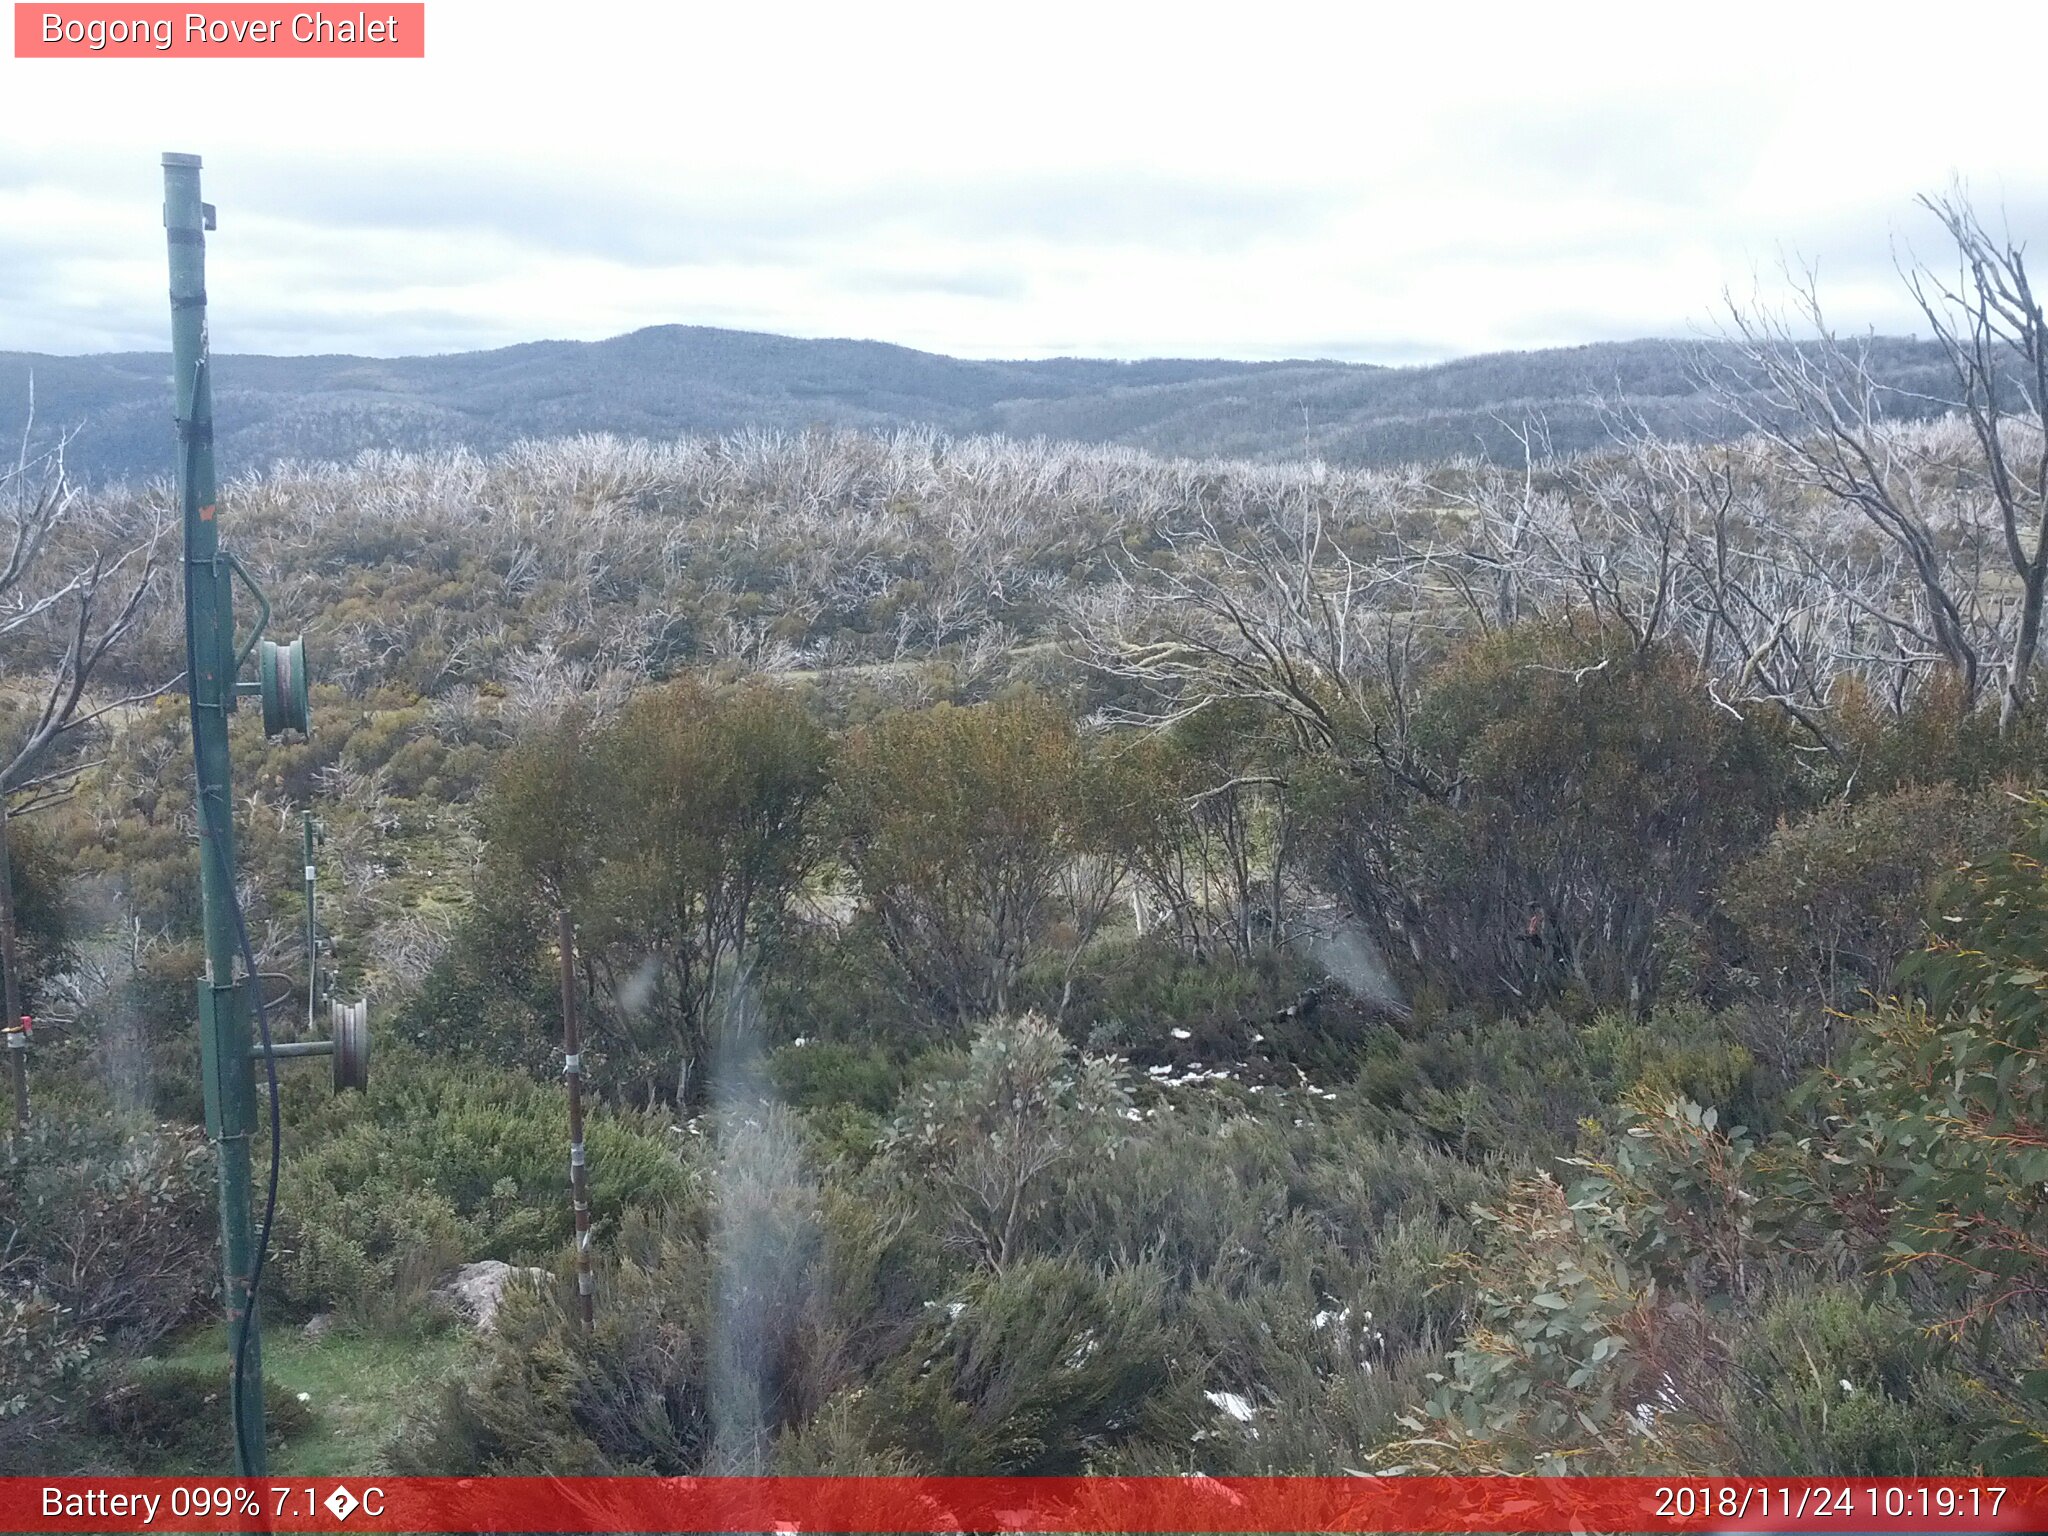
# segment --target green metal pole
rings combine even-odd
[[[188,676],[194,735],[206,967],[199,989],[199,1026],[208,1132],[217,1149],[225,1301],[231,1353],[248,1316],[238,1402],[230,1404],[240,1474],[266,1475],[259,1324],[250,1305],[255,1252],[251,1227],[252,1153],[257,1111],[248,990],[236,975],[238,948],[233,885],[234,858],[228,720],[236,696],[230,575],[219,546],[205,288],[205,235],[213,210],[200,200],[200,157],[165,153],[163,163],[172,314],[173,376],[178,442],[177,478],[183,522]]]
[[[320,964],[317,943],[315,896],[315,830],[313,814],[308,811],[303,814],[303,871],[306,906],[306,930],[305,939],[308,969],[308,998],[307,1029],[309,1039],[317,1026],[317,1009],[320,975]]]

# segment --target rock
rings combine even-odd
[[[317,1342],[323,1339],[333,1331],[336,1325],[335,1315],[329,1311],[316,1314],[307,1320],[301,1330],[304,1338],[310,1342]]]
[[[547,1279],[547,1270],[535,1267],[517,1267],[498,1260],[483,1260],[463,1266],[433,1294],[448,1301],[458,1313],[480,1331],[490,1332],[507,1287],[517,1281],[540,1283]]]

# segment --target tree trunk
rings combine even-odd
[[[582,1099],[582,1046],[576,994],[576,953],[573,922],[567,906],[558,909],[559,965],[570,1139],[570,1187],[576,1251],[578,1310],[582,1325],[587,1330],[593,1326],[594,1292],[591,1256],[591,1232]]]
[[[2000,724],[2001,734],[2009,731],[2026,705],[2031,684],[2031,673],[2039,646],[2043,615],[2044,597],[2048,597],[2048,527],[2040,534],[2035,557],[2022,573],[2025,591],[2020,629],[2016,642],[2011,673],[2001,711]]]
[[[10,1031],[18,1028],[22,1018],[15,905],[12,872],[9,813],[4,791],[0,791],[0,1010],[0,1026]],[[7,1054],[13,1085],[15,1135],[22,1135],[29,1127],[29,1108],[25,1038],[17,1040],[10,1034]]]

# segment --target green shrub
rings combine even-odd
[[[1134,1113],[1117,1060],[1075,1053],[1043,1018],[991,1020],[980,1028],[958,1074],[922,1084],[889,1136],[886,1150],[893,1164],[903,1170],[951,1241],[992,1267],[1002,1268],[1024,1252],[1032,1226],[1051,1197],[1058,1173],[1085,1159],[1110,1155],[1127,1130],[1126,1115]]]
[[[849,733],[838,758],[833,816],[837,843],[885,944],[907,983],[935,1010],[962,1022],[1023,1009],[1019,981],[1034,964],[1057,963],[1068,974],[1116,901],[1121,792],[1111,787],[1113,765],[1080,736],[1069,711],[1051,699],[1025,694],[967,708],[946,704],[897,712]]]
[[[873,1044],[859,1045],[818,1039],[772,1051],[766,1061],[767,1075],[782,1102],[801,1111],[841,1105],[881,1116],[893,1108],[906,1080],[904,1067],[886,1050]]]
[[[40,825],[38,819],[10,818],[9,831],[18,964],[24,1010],[40,1014],[48,980],[62,974],[76,957],[79,921],[69,894],[78,876],[69,859],[60,856],[61,841]]]
[[[98,1331],[80,1326],[70,1313],[33,1287],[22,1287],[0,1295],[0,1476],[47,1472],[55,1463],[50,1454],[51,1442],[63,1434],[72,1415],[72,1390],[100,1341]]]
[[[1763,848],[1730,873],[1720,899],[1750,951],[1751,964],[1800,1007],[1849,1005],[1864,989],[1886,987],[1898,962],[1922,942],[1935,884],[1963,862],[2008,847],[2019,829],[2019,804],[2004,790],[1969,792],[1947,785],[1902,789],[1851,804],[1836,803],[1776,830]]]
[[[1204,959],[1156,935],[1136,940],[1117,935],[1092,948],[1077,969],[1067,1010],[1069,1020],[1086,1021],[1098,1040],[1127,1051],[1144,1065],[1174,1027],[1188,1030],[1187,1050],[1215,1060],[1218,1046],[1242,1053],[1275,1014],[1324,980],[1321,974],[1300,957],[1268,948],[1246,961],[1227,951]],[[1056,977],[1031,978],[1025,993],[1047,1007],[1057,999]],[[1328,1032],[1315,1030],[1287,1043],[1306,1058],[1316,1055]]]
[[[2048,1258],[2048,1156],[2040,1128],[2048,1122],[2048,802],[2036,797],[2019,847],[1968,867],[1944,887],[1929,947],[1902,967],[1903,991],[1860,1018],[1842,1066],[1814,1082],[1812,1156],[1787,1159],[1787,1197],[1813,1213],[1820,1231],[1897,1281],[1909,1279],[1932,1292],[1941,1330],[1991,1348],[2001,1340],[2007,1363],[1986,1382],[2005,1419],[1993,1456],[2003,1470],[2033,1472],[2048,1466],[2048,1374],[2040,1370],[2038,1279]]]
[[[1755,1061],[1737,1036],[1736,1020],[1713,1013],[1697,1002],[1664,1004],[1642,1018],[1616,1010],[1597,1015],[1582,1031],[1589,1064],[1600,1091],[1604,1112],[1613,1115],[1646,1096],[1660,1103],[1680,1098],[1717,1109],[1726,1121],[1760,1128],[1766,1120]]]
[[[564,1092],[512,1071],[414,1059],[385,1063],[368,1094],[308,1103],[291,1121],[279,1204],[277,1295],[287,1309],[304,1312],[385,1297],[412,1299],[454,1263],[488,1257],[523,1263],[542,1262],[569,1240],[573,1225],[566,1195],[567,1121]],[[661,1117],[589,1108],[584,1135],[594,1230],[602,1237],[614,1230],[623,1212],[691,1202],[696,1186],[680,1152],[682,1140]]]
[[[1896,710],[1854,678],[1840,678],[1826,723],[1843,756],[1838,771],[1860,793],[1882,796],[1915,786],[1952,785],[1971,795],[2006,781],[2034,776],[2048,751],[2048,713],[2035,704],[2007,723],[1995,703],[1966,708],[1963,689],[1952,672],[1940,671]]]
[[[1725,870],[1811,792],[1800,776],[1784,722],[1766,710],[1735,717],[1711,698],[1693,658],[1671,648],[1629,649],[1567,623],[1525,625],[1472,643],[1428,674],[1412,709],[1398,773],[1311,772],[1300,777],[1297,815],[1310,865],[1371,925],[1382,952],[1410,969],[1414,982],[1454,1005],[1471,1002],[1517,1007],[1578,994],[1598,1004],[1645,1008],[1658,993],[1671,952],[1661,941],[1674,917],[1704,918]]]
[[[949,1283],[934,1240],[905,1226],[871,1190],[823,1191],[804,1170],[794,1130],[782,1113],[762,1107],[722,1119],[707,1203],[693,1209],[630,1215],[599,1253],[597,1326],[585,1331],[559,1293],[519,1294],[507,1303],[475,1369],[448,1383],[406,1428],[396,1454],[401,1470],[443,1473],[690,1473],[767,1470],[777,1438],[802,1430],[836,1398],[903,1350],[924,1320],[924,1300]]]
[[[704,1360],[708,1282],[697,1247],[681,1245],[660,1252],[660,1269],[607,1267],[595,1328],[586,1331],[565,1297],[551,1290],[509,1292],[475,1368],[450,1380],[404,1424],[392,1453],[395,1470],[416,1475],[560,1475],[679,1474],[697,1470],[710,1432]]]
[[[1728,1409],[1739,1466],[1761,1475],[1916,1477],[1967,1474],[1982,1467],[1980,1448],[1997,1423],[1981,1391],[1973,1390],[1970,1372],[1953,1367],[1957,1356],[1894,1303],[1876,1302],[1846,1289],[1793,1290],[1738,1327],[1734,1342]]]
[[[862,1403],[871,1438],[930,1473],[944,1475],[1077,1475],[1099,1465],[1103,1458],[1146,1441],[1183,1448],[1201,1418],[1186,1344],[1176,1340],[1165,1321],[1165,1278],[1147,1266],[1101,1274],[1071,1261],[1032,1260],[973,1279],[956,1302],[936,1305],[915,1347],[869,1388]]]
[[[117,1447],[137,1473],[192,1473],[224,1468],[233,1464],[232,1417],[228,1408],[228,1372],[225,1364],[205,1367],[138,1360],[124,1366],[96,1385],[85,1419],[92,1432]],[[312,1412],[278,1382],[266,1380],[264,1394],[266,1441],[273,1450],[312,1426]]]
[[[1581,1029],[1559,1010],[1545,1008],[1523,1017],[1503,1017],[1472,1008],[1418,1022],[1402,1033],[1383,1026],[1365,1039],[1352,1085],[1342,1096],[1380,1134],[1423,1138],[1438,1147],[1475,1160],[1499,1154],[1539,1156],[1571,1150],[1581,1122],[1604,1108],[1603,1085],[1593,1068]]]
[[[804,1134],[813,1157],[820,1167],[844,1160],[852,1169],[866,1165],[888,1136],[888,1116],[916,1068],[880,1046],[807,1040],[770,1053],[766,1063],[767,1076],[781,1102],[800,1112]]]
[[[164,1336],[199,1311],[217,1283],[214,1157],[197,1132],[111,1113],[85,1099],[45,1099],[29,1133],[17,1141],[17,1162],[0,1184],[0,1281],[38,1291],[67,1312],[75,1328],[141,1348]]]
[[[390,1034],[438,1057],[472,1057],[494,1064],[539,1070],[559,1062],[561,1026],[557,974],[545,945],[549,936],[533,910],[516,903],[491,898],[480,902],[457,926],[451,943],[392,1017]]]
[[[759,978],[761,1013],[773,1039],[787,1041],[793,1038],[881,1046],[901,1052],[930,1047],[933,1042],[958,1037],[958,1019],[936,1013],[927,998],[902,984],[902,972],[886,946],[879,923],[869,915],[856,913],[846,924],[793,927]]]

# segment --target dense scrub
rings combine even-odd
[[[236,719],[242,853],[261,967],[298,973],[298,810],[318,810],[331,971],[377,998],[382,1053],[369,1095],[335,1101],[290,1071],[272,1319],[405,1338],[455,1327],[430,1294],[454,1263],[487,1257],[548,1269],[389,1437],[390,1465],[432,1471],[1731,1470],[1877,1473],[2031,1468],[2042,1443],[2039,1199],[2043,1107],[2030,1034],[2043,970],[2036,781],[2043,719],[1814,616],[1763,650],[1713,614],[1728,592],[1676,554],[1660,598],[1639,497],[1679,495],[1653,455],[1397,476],[1192,464],[970,441],[813,438],[652,447],[594,442],[279,472],[229,496],[285,611],[312,614],[323,674],[312,741],[267,745]],[[39,1046],[32,1174],[6,1190],[0,1449],[22,1466],[154,1464],[205,1450],[164,1436],[194,1384],[135,1358],[208,1308],[214,1278],[189,1016],[197,921],[180,711],[166,705],[120,719],[75,795],[23,823],[36,1005],[68,1020]],[[582,1332],[568,1303],[557,922],[567,912],[587,1033],[599,1324]],[[1745,446],[1719,451],[1745,532],[1730,561],[1859,543]],[[176,1242],[127,1254],[107,1225],[154,1200]],[[1938,1054],[1976,1064],[1998,1091],[1929,1088]],[[124,664],[140,680],[171,664],[161,617]],[[1553,543],[1479,560],[1523,512]],[[1940,423],[1913,438],[1928,465],[1957,446]]]

